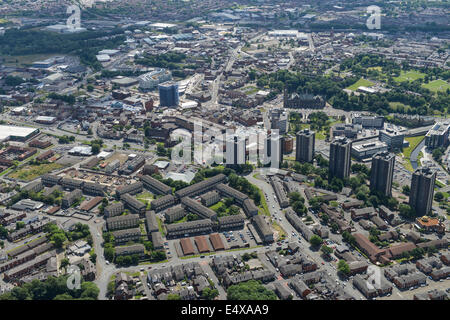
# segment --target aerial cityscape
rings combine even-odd
[[[370,1],[366,0],[51,0],[0,0],[0,300],[135,300],[204,302],[214,300],[450,300],[450,18],[450,2],[443,0]]]

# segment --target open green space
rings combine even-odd
[[[412,71],[406,71],[406,72],[402,70],[400,76],[394,78],[393,77],[394,81],[398,82],[413,81],[425,77],[425,74],[418,71],[410,70]]]
[[[245,87],[239,90],[242,92],[246,94],[247,95],[251,95],[259,91],[259,90],[260,89],[255,86],[249,86]]]
[[[0,60],[4,60],[4,64],[7,66],[11,67],[30,66],[33,62],[37,61],[41,61],[52,57],[56,55],[54,54],[31,54],[29,55],[17,55],[13,56],[9,55],[0,55]]]
[[[260,188],[259,191],[259,192],[261,200],[261,204],[258,208],[260,209],[259,212],[260,213],[264,214],[262,215],[270,216],[270,212],[264,195]]]
[[[405,162],[405,168],[410,171],[412,172],[413,170],[410,160],[410,156],[412,152],[420,143],[424,138],[426,136],[422,135],[424,136],[410,137],[406,137],[405,140],[406,140],[410,143],[408,147],[403,149],[403,153]]]
[[[63,167],[63,165],[56,163],[44,163],[46,164],[34,165],[26,165],[23,167],[9,174],[8,177],[25,181],[30,181],[39,177],[51,171],[59,169]]]
[[[421,86],[429,90],[435,92],[441,91],[445,91],[448,89],[450,89],[450,84],[447,82],[443,80],[435,80]]]
[[[346,89],[350,90],[355,91],[361,86],[370,87],[374,85],[374,83],[368,80],[362,78],[357,81],[357,82],[350,86],[346,88]]]

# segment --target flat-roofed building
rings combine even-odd
[[[146,209],[146,205],[140,201],[130,195],[131,194],[126,193],[121,196],[121,199],[124,203],[126,207],[130,209],[132,212],[143,215],[144,214]]]
[[[371,173],[370,182],[370,189],[379,191],[386,196],[391,196],[392,192],[392,185],[393,177],[395,162],[395,156],[393,153],[383,152],[381,153],[377,153],[372,159]]]
[[[39,179],[29,183],[22,187],[22,190],[32,192],[38,193],[39,192],[44,188],[44,186],[41,180]]]
[[[301,162],[312,162],[314,158],[315,146],[315,132],[307,129],[297,132],[296,137],[296,161]]]
[[[349,177],[350,173],[351,160],[351,156],[352,142],[346,138],[342,137],[338,137],[333,140],[330,146],[329,168],[330,176],[335,177],[342,179]]]
[[[105,217],[112,217],[120,215],[124,212],[124,204],[121,202],[116,202],[118,203],[113,203],[109,205],[104,208],[104,213]]]
[[[431,170],[429,167],[423,167],[419,168],[413,173],[411,181],[411,188],[409,199],[409,204],[413,210],[415,210],[417,216],[422,216],[427,215],[431,212],[434,193],[434,189],[436,178],[436,171]]]
[[[159,231],[159,227],[156,215],[154,211],[146,211],[145,215],[147,228],[148,233],[156,232]]]
[[[145,253],[145,249],[144,245],[140,244],[135,244],[133,245],[120,247],[116,247],[115,250],[115,255],[117,256],[128,255],[132,255],[136,254],[140,256],[143,256]]]
[[[158,231],[156,232],[152,232],[151,235],[151,239],[153,247],[156,250],[162,250],[164,247],[164,242],[160,232]]]
[[[72,190],[77,189],[82,189],[84,182],[83,180],[79,180],[65,177],[60,180],[60,184],[63,188]]]
[[[378,140],[376,138],[371,140],[366,140],[355,142],[353,142],[352,146],[351,153],[356,159],[361,160],[367,159],[379,153],[387,153],[388,147],[386,143]]]
[[[240,205],[242,205],[243,201],[247,199],[248,197],[247,195],[227,185],[221,183],[216,186],[216,188],[220,193],[223,197],[228,197],[232,198]]]
[[[206,193],[200,197],[201,201],[204,206],[209,207],[215,204],[220,201],[220,196],[218,192],[214,190]]]
[[[120,229],[133,228],[138,226],[139,224],[139,215],[135,214],[127,214],[129,215],[124,215],[113,217],[108,218],[107,217],[106,222],[108,229],[109,230],[116,230]]]
[[[67,208],[69,207],[82,197],[82,192],[80,189],[76,189],[65,195],[64,196],[61,203],[63,208]]]
[[[176,202],[176,198],[172,195],[169,194],[169,195],[164,196],[153,200],[151,203],[151,209],[157,212],[161,211],[175,204]]]
[[[120,200],[123,194],[128,194],[132,195],[140,193],[143,191],[143,183],[141,182],[135,182],[117,189],[116,192],[116,194]]]
[[[429,130],[425,137],[425,144],[428,148],[432,149],[440,147],[445,147],[447,146],[449,142],[450,126],[450,122],[446,121],[448,122],[443,122],[437,123]]]
[[[248,217],[252,217],[258,215],[258,207],[257,207],[252,199],[248,198],[249,199],[244,200],[242,204],[244,211]]]
[[[163,212],[165,218],[165,222],[167,223],[171,223],[178,220],[182,219],[187,213],[184,209],[184,207],[180,204],[175,206],[174,206],[167,209]]]
[[[238,229],[243,229],[244,227],[245,219],[243,215],[241,214],[236,214],[238,215],[234,215],[219,217],[218,219],[219,229],[220,231]]]
[[[382,129],[384,126],[384,120],[385,120],[383,116],[365,116],[357,115],[352,119],[352,123],[361,125],[364,128],[373,128]]]
[[[143,182],[145,188],[149,190],[153,193],[159,195],[164,195],[171,194],[172,192],[172,188],[156,179],[155,179],[150,176],[146,175],[142,175],[141,177],[141,181]]]
[[[272,177],[270,181],[272,186],[274,190],[280,205],[283,209],[289,206],[289,200],[285,189],[284,188],[283,184],[279,178],[277,177]]]
[[[195,200],[192,199],[188,197],[185,197],[181,199],[181,203],[188,211],[198,215],[201,217],[206,219],[217,220],[217,213],[214,211],[204,206]]]
[[[223,174],[219,174],[217,175],[207,179],[179,190],[175,192],[175,196],[180,199],[184,197],[193,197],[198,195],[212,190],[216,185],[225,181],[227,177]]]
[[[49,174],[45,174],[41,177],[42,183],[46,186],[53,186],[59,184],[62,178],[56,175]]]
[[[198,234],[208,234],[212,232],[213,222],[209,219],[201,219],[203,220],[190,221],[181,223],[166,225],[167,235],[168,238],[174,238],[184,236],[188,236]]]
[[[386,143],[390,151],[391,150],[402,150],[404,144],[404,140],[405,136],[404,134],[389,128],[385,129],[387,130],[381,130],[379,133],[379,140]]]
[[[274,242],[273,233],[268,224],[261,215],[257,215],[252,218],[252,222],[255,228],[264,242]]]
[[[99,196],[103,196],[105,192],[106,187],[98,183],[89,182],[85,182],[83,185],[82,189],[83,193],[90,195]]]
[[[112,234],[114,238],[116,244],[122,243],[126,243],[130,241],[139,241],[141,236],[141,233],[140,228],[131,228],[129,229],[124,229],[112,232]]]

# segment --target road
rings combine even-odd
[[[278,201],[274,199],[274,192],[270,184],[265,181],[263,175],[259,175],[263,180],[253,177],[254,174],[260,172],[255,171],[246,177],[247,180],[261,189],[266,197],[267,204],[272,217],[281,218],[281,222],[278,218],[277,222],[282,228],[286,232],[288,241],[296,241],[300,243],[303,252],[307,254],[321,269],[326,271],[334,279],[339,279],[336,268],[334,263],[325,261],[319,251],[311,250],[310,244],[301,236],[287,220],[282,212],[282,208],[279,206]],[[357,299],[363,297],[361,293],[345,282],[341,282],[345,291]],[[313,217],[313,221],[318,222],[317,217]],[[291,235],[294,233],[297,237]]]

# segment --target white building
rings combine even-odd
[[[138,77],[139,83],[139,88],[142,90],[151,90],[155,88],[161,83],[172,80],[172,75],[170,71],[165,69],[159,69],[142,75]]]

